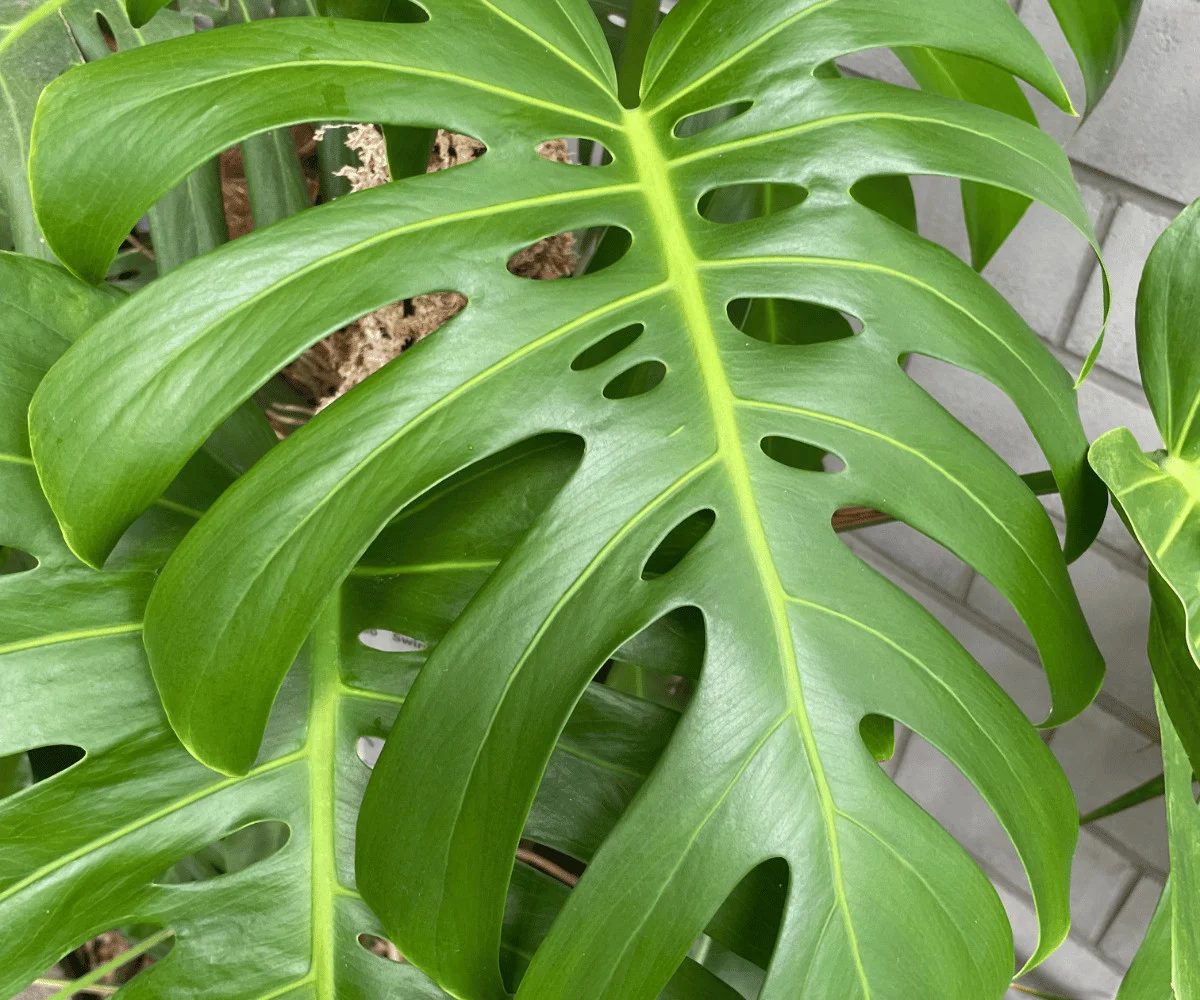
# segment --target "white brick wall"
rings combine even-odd
[[[1134,309],[1141,272],[1152,244],[1184,203],[1200,196],[1200,7],[1196,0],[1148,0],[1125,67],[1103,103],[1083,126],[1031,95],[1043,124],[1067,147],[1108,261],[1114,297],[1108,338],[1097,369],[1079,393],[1083,423],[1092,439],[1113,426],[1130,426],[1146,448],[1159,447],[1159,436],[1141,394],[1135,347]],[[1116,514],[1110,514],[1096,547],[1072,567],[1072,579],[1109,667],[1101,698],[1081,718],[1047,736],[1085,812],[1162,772],[1146,648],[1148,607],[1144,561]],[[1079,1000],[1110,1000],[1150,920],[1168,863],[1162,804],[1157,801],[1085,828],[1074,868],[1072,933],[1067,945],[1028,982]],[[924,602],[1032,718],[1044,716],[1049,699],[1026,629],[999,593],[948,551],[904,526],[884,526],[846,537],[853,548]],[[1072,371],[1077,371],[1100,328],[1101,276],[1088,247],[1065,223],[1036,205],[985,273]],[[1008,840],[973,788],[928,743],[911,736],[888,768],[899,783],[961,841],[992,877],[1012,922],[1018,954],[1027,954],[1036,939],[1036,924],[1023,872]],[[1012,404],[990,384],[937,362],[913,358],[910,375],[1022,473],[1046,467],[1044,459]],[[955,182],[920,177],[915,183],[921,232],[965,256],[967,244]],[[1022,0],[1013,4],[1058,65],[1080,107],[1083,94],[1079,75],[1045,0]],[[846,62],[847,70],[897,82],[911,82],[891,54],[871,51]],[[1061,528],[1061,509],[1054,497],[1045,504]]]

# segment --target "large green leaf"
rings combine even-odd
[[[1050,0],[1050,4],[1076,57],[1085,82],[1089,112],[1095,108],[1113,81],[1130,45],[1142,6],[1142,0],[1107,0],[1101,4],[1089,0]]]
[[[1144,388],[1166,447],[1145,455],[1129,430],[1119,428],[1101,437],[1091,448],[1090,461],[1108,485],[1129,526],[1150,561],[1149,584],[1152,600],[1149,646],[1163,746],[1165,789],[1172,873],[1170,890],[1164,896],[1139,956],[1122,990],[1121,1000],[1159,1000],[1168,974],[1175,1000],[1200,999],[1200,814],[1193,789],[1193,775],[1200,772],[1200,510],[1200,363],[1196,350],[1200,337],[1200,201],[1183,211],[1158,241],[1146,265],[1137,301],[1138,354]]]
[[[1139,293],[1137,307],[1138,354],[1144,388],[1166,447],[1159,451],[1144,454],[1130,431],[1120,427],[1102,436],[1092,447],[1089,460],[1110,488],[1131,529],[1152,564],[1151,587],[1161,614],[1183,617],[1186,639],[1179,648],[1169,647],[1153,663],[1161,694],[1195,767],[1200,772],[1200,600],[1200,350],[1200,205],[1198,201],[1185,210],[1160,238],[1148,260]],[[1175,608],[1169,607],[1173,591]]]
[[[0,101],[4,106],[0,118],[0,207],[8,217],[16,250],[42,258],[52,256],[37,226],[30,199],[26,168],[30,152],[30,135],[35,106],[44,87],[71,66],[109,53],[109,41],[124,49],[192,32],[192,16],[176,11],[164,11],[143,27],[133,27],[120,0],[0,0]],[[122,166],[127,169],[139,159],[136,150]]]
[[[113,305],[114,295],[84,285],[51,265],[7,254],[0,257],[0,297],[6,314],[30,320],[0,328],[0,427],[6,454],[0,504],[0,538],[36,554],[37,569],[0,576],[0,657],[6,681],[0,696],[0,760],[21,762],[25,750],[54,744],[81,745],[87,757],[63,774],[0,800],[0,925],[0,993],[15,993],[67,951],[102,930],[131,923],[161,926],[175,939],[171,954],[125,989],[130,998],[192,995],[243,1000],[248,997],[438,998],[446,996],[413,968],[372,957],[357,936],[382,930],[353,888],[353,816],[367,776],[354,748],[358,737],[385,735],[426,653],[380,653],[358,641],[365,628],[404,624],[434,648],[450,621],[578,460],[577,449],[556,441],[519,451],[481,474],[455,482],[402,516],[376,544],[326,612],[276,708],[262,752],[248,775],[233,780],[200,766],[175,739],[162,713],[139,640],[144,604],[157,568],[194,515],[166,499],[128,535],[105,574],[80,567],[53,536],[53,521],[35,486],[15,476],[33,472],[23,445],[24,410],[40,376],[70,341]],[[588,858],[640,785],[675,724],[674,714],[592,685],[567,726],[526,832],[539,842]],[[519,976],[564,898],[564,888],[521,866],[510,891],[503,956],[511,975]],[[277,854],[254,853],[223,877],[179,883],[180,872],[215,876],[189,856],[241,828],[269,819],[287,823],[291,833]],[[686,963],[663,997],[691,1000],[732,1000],[737,995],[695,963]],[[192,464],[186,477],[211,480],[214,493],[229,482],[219,467]],[[470,561],[452,546],[470,546]]]
[[[843,505],[873,505],[929,534],[990,577],[1027,621],[1043,654],[1058,724],[1090,702],[1102,674],[1049,519],[1021,479],[905,376],[899,359],[921,352],[982,374],[1010,394],[1044,447],[1069,511],[1069,554],[1085,549],[1103,514],[1103,495],[1089,474],[1070,378],[1009,306],[965,264],[858,203],[849,192],[864,178],[914,173],[954,175],[1044,201],[1091,235],[1067,160],[1051,139],[1008,115],[935,95],[816,73],[835,57],[874,46],[927,46],[996,64],[1069,103],[1049,63],[1005,2],[834,0],[680,4],[655,36],[637,110],[621,108],[606,43],[585,2],[429,0],[430,22],[405,26],[303,19],[231,27],[86,66],[52,87],[39,112],[33,174],[39,217],[62,260],[88,278],[102,273],[126,223],[200,161],[245,136],[305,119],[449,125],[482,138],[490,152],[470,165],[347,196],[242,239],[156,282],[91,331],[42,383],[31,415],[37,467],[74,551],[98,565],[219,420],[306,345],[369,310],[415,293],[454,287],[471,301],[460,317],[322,413],[241,478],[191,533],[164,570],[147,609],[146,645],[168,715],[184,743],[206,763],[238,775],[253,767],[277,690],[330,595],[397,511],[439,482],[526,439],[563,431],[585,441],[580,467],[451,628],[423,671],[374,774],[359,830],[358,880],[405,954],[453,994],[480,999],[505,992],[497,966],[513,854],[559,734],[599,666],[631,636],[678,607],[698,607],[704,620],[705,664],[689,709],[658,765],[573,892],[520,986],[523,998],[654,997],[741,877],[768,858],[785,858],[792,881],[763,997],[1000,997],[1012,974],[1012,940],[996,893],[961,849],[881,773],[859,734],[864,716],[895,717],[937,745],[979,788],[1010,832],[1029,873],[1043,930],[1034,963],[1064,938],[1076,812],[1064,775],[1013,704],[920,605],[859,562],[834,535],[829,519]],[[547,234],[606,224],[634,236],[625,259],[576,281],[524,283],[503,266],[512,253]],[[864,322],[861,334],[815,344],[755,341],[728,321],[727,304],[748,297],[791,298],[847,312]],[[797,208],[720,227],[695,208],[712,188],[747,183],[800,184],[809,194]],[[673,569],[644,576],[643,567],[674,527],[707,510],[711,530]],[[536,145],[563,134],[599,140],[616,158],[602,169],[544,162]],[[686,116],[745,100],[750,110],[686,139],[672,133]],[[135,175],[111,167],[151,123],[166,136]],[[834,474],[785,467],[798,442],[838,456],[847,468]],[[646,331],[623,351],[585,368],[583,352],[634,323]],[[640,364],[664,366],[663,383],[632,398]],[[104,188],[103,212],[70,195],[84,182]]]

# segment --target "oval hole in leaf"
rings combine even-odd
[[[507,263],[507,270],[516,277],[532,280],[551,280],[565,277],[574,273],[576,261],[575,234],[571,231],[565,231],[542,238],[514,254]],[[632,243],[632,237],[622,244],[619,235],[616,251],[604,266],[610,266],[625,256]],[[613,228],[619,233],[624,231]]]
[[[750,100],[743,100],[700,111],[681,118],[674,126],[673,133],[678,139],[697,135],[727,121],[746,113],[752,107],[754,102]]]
[[[390,363],[419,342],[440,330],[466,308],[469,299],[457,291],[445,289],[428,292],[402,299],[361,316],[345,330],[333,335],[334,352],[345,351],[355,330],[368,335],[373,343],[371,353],[381,365]],[[304,403],[313,407],[326,405],[335,397],[344,393],[370,375],[360,370],[347,377],[335,365],[314,363],[306,354],[285,367],[280,375]],[[304,415],[290,416],[288,403],[282,402],[271,410],[278,423],[286,424],[290,418],[304,423]]]
[[[714,510],[706,508],[695,512],[675,526],[663,539],[644,564],[641,574],[643,581],[661,576],[677,567],[682,561],[708,533],[715,523],[716,515]]]
[[[323,13],[339,18],[409,24],[426,23],[431,19],[428,11],[414,0],[355,0],[348,6],[340,0],[329,0]]]
[[[665,377],[667,369],[661,361],[648,360],[639,363],[612,379],[604,388],[603,395],[612,400],[633,398],[648,393],[659,385]]]
[[[118,51],[118,43],[114,32],[109,22],[103,13],[97,11],[95,15],[97,26],[109,51],[114,52]]]
[[[771,858],[759,864],[738,883],[715,914],[692,950],[691,956],[709,975],[714,976],[748,999],[759,996],[775,948],[785,909],[790,877],[788,864],[782,858]],[[686,991],[675,995],[682,997],[692,995]],[[686,962],[677,975],[686,971]],[[697,970],[690,970],[694,978]]]
[[[862,331],[864,327],[862,320],[853,315],[822,304],[791,298],[744,298],[731,301],[726,309],[729,319],[741,332],[754,339],[767,343],[802,346],[834,341],[851,337]]]
[[[202,882],[238,873],[270,858],[284,848],[290,839],[291,830],[287,823],[275,820],[263,820],[241,827],[176,863],[153,881],[160,885],[175,885]]]
[[[50,745],[17,752],[0,757],[0,798],[16,794],[42,781],[64,772],[85,757],[85,750],[75,745]]]
[[[484,157],[488,151],[487,145],[475,137],[446,128],[441,130],[436,130],[430,162],[436,172],[451,169],[469,164]],[[385,136],[394,144],[399,139],[403,139],[405,133],[424,133],[428,131],[415,126],[403,126],[395,126],[402,131]],[[409,176],[422,172],[424,166],[420,159],[410,164]],[[383,126],[390,133],[392,126]],[[391,154],[394,158],[396,153]]]
[[[31,767],[32,781],[37,783],[63,773],[83,760],[86,754],[82,747],[69,744],[46,745],[29,750],[28,755]]]
[[[370,933],[363,933],[358,935],[358,942],[365,950],[378,957],[399,964],[406,964],[404,959],[399,950],[392,942],[378,935]]]
[[[561,137],[556,139],[545,140],[537,143],[536,150],[542,159],[564,166],[584,166],[605,165],[612,162],[611,156],[598,165],[593,162],[598,144],[595,140],[578,137]]]
[[[681,713],[686,710],[701,672],[705,646],[705,627],[702,613],[694,606],[684,606],[667,614],[624,643],[613,655],[596,678],[597,682],[609,688]]]
[[[551,142],[565,142],[570,154],[570,158],[567,165],[576,166],[599,167],[609,165],[615,161],[610,151],[597,140],[587,137],[564,137],[559,140],[551,140]],[[539,154],[553,162],[563,163],[556,158],[547,155],[543,150],[545,143],[539,143],[538,148]]]
[[[730,224],[773,215],[796,207],[803,203],[808,195],[808,190],[800,185],[776,183],[749,183],[723,186],[710,189],[701,196],[697,203],[697,212],[707,220],[719,224]]]
[[[65,956],[57,964],[68,978],[75,979],[111,962],[113,971],[105,979],[117,985],[124,985],[146,968],[165,957],[174,946],[173,932],[155,925],[141,924],[113,929],[94,937]],[[92,996],[85,989],[75,995],[82,997]]]
[[[368,647],[383,652],[409,653],[424,650],[427,644],[420,640],[395,631],[374,628],[364,630],[358,635],[359,642]]]
[[[607,335],[581,352],[571,363],[572,370],[581,371],[593,368],[607,361],[636,342],[645,330],[644,324],[637,323],[623,328]]]
[[[851,196],[863,206],[900,225],[911,232],[916,232],[918,227],[915,198],[910,177],[901,175],[883,175],[861,179],[850,189]]]
[[[637,665],[689,683],[699,680],[705,649],[705,625],[703,615],[695,606],[683,606],[667,614],[625,642],[612,656],[611,663]]]
[[[760,447],[765,455],[775,461],[790,468],[810,472],[833,473],[842,471],[845,467],[844,461],[821,446],[784,436],[767,436],[760,441]]]
[[[9,575],[27,572],[37,567],[38,561],[33,555],[18,548],[7,546],[0,546],[0,575]]]
[[[632,236],[621,227],[609,226],[605,227],[594,227],[583,233],[576,247],[577,264],[576,269],[576,276],[592,275],[603,271],[620,261],[628,252],[632,244]]]
[[[883,715],[869,714],[859,721],[860,736],[864,744],[878,763],[885,763],[892,759],[896,750],[896,726],[895,721]]]
[[[386,7],[387,13],[386,20],[390,22],[412,24],[430,22],[431,16],[427,9],[415,0],[388,0]]]
[[[367,768],[373,769],[381,754],[385,743],[384,738],[369,736],[362,736],[356,742],[355,749],[358,757]]]
[[[198,14],[193,16],[193,26],[196,32],[206,31],[212,29],[214,25],[213,19],[206,15]]]

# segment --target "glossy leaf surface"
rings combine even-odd
[[[425,654],[380,653],[358,641],[367,626],[408,627],[431,647],[578,457],[560,445],[527,450],[395,522],[325,612],[275,709],[263,749],[249,774],[233,780],[200,766],[176,740],[161,711],[140,639],[143,610],[155,571],[194,516],[167,501],[137,522],[104,574],[83,568],[53,538],[53,523],[38,490],[21,443],[25,407],[41,374],[76,335],[111,308],[115,298],[39,261],[1,255],[0,298],[8,315],[39,316],[39,323],[0,330],[4,488],[0,492],[0,539],[27,548],[41,560],[35,569],[0,576],[0,661],[7,682],[0,694],[0,760],[20,760],[25,749],[52,744],[81,745],[87,756],[66,771],[29,788],[27,775],[0,799],[0,923],[0,994],[15,994],[66,952],[114,924],[161,925],[175,942],[168,957],[136,977],[122,992],[133,999],[194,994],[231,1000],[260,997],[424,1000],[446,996],[415,969],[371,955],[357,938],[383,930],[355,892],[352,862],[354,815],[368,775],[354,748],[360,736],[384,736]],[[587,857],[637,789],[676,722],[671,713],[593,686],[572,718],[530,820],[528,836]],[[518,976],[563,900],[565,889],[520,865],[511,888],[502,958]],[[286,835],[231,866],[201,868],[194,853],[268,818],[286,824]],[[733,1000],[735,995],[710,973],[689,961],[663,995],[685,1000]],[[420,564],[421,545],[404,544],[406,527],[446,561]],[[457,558],[446,537],[472,546],[473,562]],[[229,482],[208,465],[214,495]],[[185,477],[202,478],[194,463]]]
[[[471,303],[455,321],[324,411],[231,487],[170,559],[147,607],[146,648],[169,718],[185,744],[205,762],[235,775],[253,768],[278,690],[323,605],[399,510],[440,482],[522,442],[555,432],[583,441],[581,464],[449,630],[419,677],[373,776],[358,834],[358,881],[405,955],[458,997],[500,997],[504,911],[514,853],[560,734],[600,665],[639,631],[680,607],[699,608],[706,652],[696,691],[662,758],[573,891],[519,986],[522,998],[654,998],[742,877],[772,857],[791,869],[782,929],[762,996],[1000,998],[1012,976],[1012,940],[996,893],[963,851],[881,773],[859,734],[864,716],[893,717],[926,736],[975,783],[1010,832],[1029,873],[1043,928],[1035,962],[1064,937],[1076,807],[1054,759],[1003,692],[920,606],[856,559],[833,534],[831,515],[845,505],[873,506],[916,526],[983,572],[1018,607],[1042,650],[1058,723],[1089,703],[1103,673],[1048,517],[1020,478],[905,376],[899,359],[920,352],[980,373],[1009,393],[1045,449],[1070,515],[1069,554],[1085,549],[1103,516],[1103,496],[1088,469],[1070,378],[1009,306],[966,265],[860,204],[849,193],[864,178],[916,173],[953,175],[1043,201],[1090,233],[1066,157],[1048,137],[1008,115],[935,95],[817,73],[832,58],[875,46],[930,46],[1003,66],[1066,105],[1061,82],[1006,3],[831,0],[679,5],[654,39],[637,110],[622,109],[606,43],[586,4],[431,0],[427,24],[368,24],[310,19],[241,25],[88,66],[56,83],[39,112],[34,196],[51,244],[78,274],[97,276],[130,219],[200,161],[245,136],[307,119],[446,125],[480,138],[490,151],[472,164],[346,196],[246,237],[155,282],[92,331],[45,379],[31,413],[37,466],[74,551],[97,565],[223,417],[305,346],[367,311],[422,291],[459,289]],[[525,282],[504,268],[514,251],[556,232],[609,225],[633,235],[628,254],[604,270],[572,281]],[[856,316],[862,333],[822,342],[763,343],[735,328],[726,307],[745,297],[794,298]],[[713,188],[748,183],[798,184],[809,196],[788,211],[729,226],[706,221],[696,207]],[[583,135],[613,151],[611,166],[581,169],[541,160],[538,143]],[[673,528],[706,511],[709,529],[670,570],[644,572]],[[178,123],[132,175],[112,167],[150,121]],[[603,362],[578,369],[572,362],[608,336],[637,324],[642,335]],[[681,119],[738,101],[750,109],[696,135],[674,134]],[[779,461],[802,443],[839,457],[841,472],[805,471]],[[68,193],[76,182],[105,190],[104,211],[85,212]]]

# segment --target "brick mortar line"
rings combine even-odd
[[[1137,887],[1146,876],[1135,871],[1124,891],[1115,898],[1115,903],[1106,920],[1102,922],[1101,926],[1095,937],[1096,947],[1103,951],[1101,943],[1112,929],[1118,918],[1130,901]]]
[[[1101,950],[1097,942],[1088,939],[1072,931],[1068,936],[1077,945],[1090,953],[1118,978],[1124,978],[1125,971],[1113,958]],[[1024,900],[1032,902],[1029,885],[1015,886],[1011,880],[976,858],[976,863],[992,881],[998,883],[1010,892]],[[1037,970],[1032,974],[1036,976]]]
[[[1070,157],[1071,163],[1080,181],[1117,197],[1123,202],[1130,202],[1138,205],[1155,214],[1172,218],[1186,207],[1184,203],[1120,176],[1108,173],[1081,160]]]

